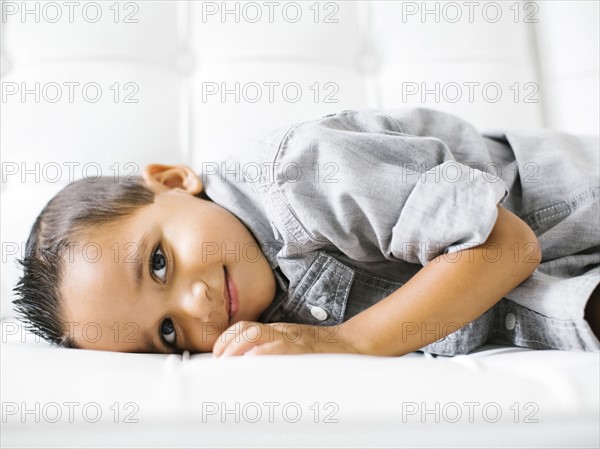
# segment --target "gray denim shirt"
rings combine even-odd
[[[467,353],[490,341],[542,349],[598,350],[600,345],[583,318],[583,307],[593,288],[598,284],[600,269],[598,216],[598,170],[598,138],[578,137],[547,131],[480,134],[474,127],[453,115],[424,108],[406,108],[383,112],[376,110],[347,110],[317,119],[280,128],[253,146],[220,163],[205,163],[202,172],[207,196],[236,215],[255,236],[270,263],[277,281],[276,297],[258,320],[262,322],[287,322],[326,326],[341,324],[396,291],[419,270],[438,255],[457,256],[456,252],[484,243],[496,222],[498,204],[517,214],[531,226],[542,245],[543,261],[534,274],[473,323],[456,323],[456,331],[420,350],[443,355]]]

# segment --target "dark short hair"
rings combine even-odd
[[[16,295],[14,306],[18,316],[28,330],[53,344],[65,347],[77,347],[68,332],[60,292],[66,251],[77,243],[78,239],[84,238],[93,229],[129,216],[143,206],[154,203],[154,194],[139,178],[131,178],[126,181],[117,181],[112,177],[99,177],[93,182],[83,179],[72,182],[49,201],[35,221],[28,238],[24,258],[16,260],[24,273],[13,290]]]

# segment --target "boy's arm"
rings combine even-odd
[[[336,337],[351,344],[359,353],[375,355],[400,356],[417,350],[444,337],[476,319],[532,274],[541,261],[541,252],[535,234],[520,218],[498,205],[498,215],[493,230],[484,244],[455,254],[439,256],[428,263],[402,287],[384,299],[340,325]]]
[[[441,255],[429,262],[403,286],[384,299],[338,326],[290,325],[286,323],[265,324],[253,322],[239,322],[228,329],[215,344],[213,351],[215,355],[269,354],[297,354],[311,352],[334,353],[358,353],[371,355],[400,356],[417,350],[448,335],[479,317],[531,274],[541,261],[541,253],[536,236],[526,223],[513,214],[498,205],[498,216],[491,232],[484,244],[450,255]],[[252,337],[245,338],[246,331]]]

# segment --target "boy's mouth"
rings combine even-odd
[[[234,316],[237,312],[239,305],[237,295],[237,291],[235,285],[229,275],[226,268],[224,268],[224,282],[225,304],[227,313],[229,317],[229,321],[228,326],[230,326]]]

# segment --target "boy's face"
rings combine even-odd
[[[217,204],[195,197],[202,189],[201,181],[189,167],[152,165],[145,168],[143,178],[148,187],[155,192],[155,203],[143,207],[130,217],[92,229],[86,239],[65,260],[61,290],[66,319],[75,342],[81,348],[133,352],[210,352],[219,335],[231,325],[242,320],[256,321],[275,296],[275,280],[269,264],[253,236],[238,218]]]

